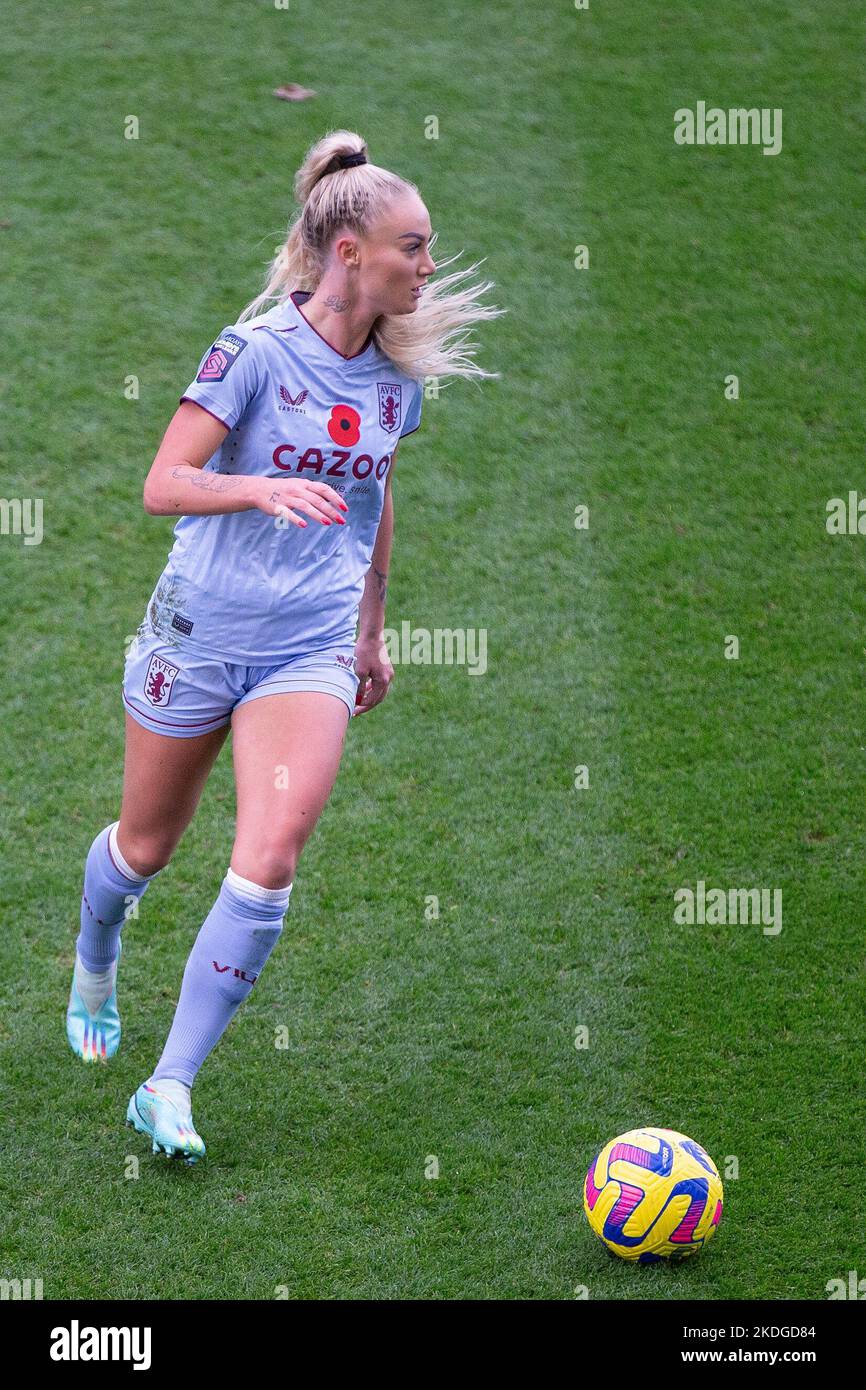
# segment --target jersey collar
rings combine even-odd
[[[372,328],[364,345],[357,353],[348,356],[335,349],[318,331],[307,318],[301,307],[311,296],[311,292],[294,290],[284,302],[287,316],[290,322],[298,326],[305,340],[316,346],[325,358],[348,367],[371,361],[376,351]]]

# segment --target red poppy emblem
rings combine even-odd
[[[333,407],[327,422],[327,427],[330,437],[339,445],[346,445],[353,446],[359,442],[361,417],[358,411],[352,407],[344,404],[339,404]]]

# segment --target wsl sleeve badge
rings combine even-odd
[[[220,336],[212,346],[200,368],[195,381],[203,383],[222,381],[240,355],[248,345],[248,341],[238,335],[227,332]]]
[[[611,1254],[640,1264],[683,1260],[702,1248],[713,1235],[722,1216],[723,1190],[718,1170],[706,1151],[687,1136],[665,1128],[642,1128],[626,1132],[608,1143],[591,1163],[584,1184],[584,1210],[591,1229]]]

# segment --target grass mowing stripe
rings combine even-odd
[[[165,284],[176,285],[186,307],[172,354],[195,366],[202,344],[192,284],[196,236],[212,216],[211,189],[231,172],[229,153],[203,192],[185,188],[186,234],[167,244],[147,299],[140,285],[121,323],[107,289],[118,281],[113,259],[75,281],[57,278],[56,308],[96,336],[97,350],[82,375],[58,377],[43,365],[30,390],[53,384],[55,407],[86,427],[74,442],[41,441],[36,419],[30,424],[30,477],[41,484],[43,469],[88,480],[54,517],[49,569],[38,571],[31,619],[39,646],[20,655],[29,694],[17,729],[27,756],[11,787],[24,832],[22,862],[7,902],[43,905],[21,928],[28,969],[17,1002],[11,1171],[20,1175],[10,1248],[21,1262],[47,1259],[66,1296],[269,1296],[278,1282],[313,1295],[568,1296],[575,1276],[582,1149],[595,1138],[594,1096],[610,1094],[610,1054],[578,1056],[572,1044],[575,1017],[603,1013],[599,992],[618,987],[616,960],[601,962],[576,993],[575,972],[589,969],[580,949],[608,908],[594,894],[610,850],[594,826],[586,831],[586,861],[575,866],[571,782],[576,698],[592,763],[591,707],[574,676],[573,590],[583,583],[586,628],[603,633],[588,582],[575,567],[570,484],[562,488],[559,439],[573,430],[559,275],[542,246],[528,254],[519,236],[528,176],[535,182],[538,226],[559,236],[571,203],[560,177],[570,147],[554,84],[510,140],[509,160],[494,140],[474,210],[465,208],[464,175],[427,166],[430,205],[462,210],[447,240],[488,251],[491,216],[516,217],[517,233],[488,266],[513,311],[503,343],[500,394],[455,391],[427,410],[427,445],[401,457],[403,542],[394,605],[417,622],[485,622],[497,640],[492,674],[475,685],[460,671],[397,672],[404,695],[350,747],[332,804],[309,850],[280,955],[203,1075],[197,1108],[213,1159],[208,1174],[163,1171],[117,1125],[122,1106],[161,1046],[192,931],[207,911],[224,868],[231,834],[230,768],[224,756],[170,870],[149,889],[123,965],[124,1046],[110,1071],[83,1076],[63,1050],[62,1024],[83,850],[92,832],[116,812],[121,746],[117,697],[124,633],[133,632],[171,530],[138,512],[142,464],[183,382],[164,354]],[[117,402],[88,420],[106,372],[118,378],[141,362],[145,411]],[[544,71],[559,31],[532,29],[532,41],[513,49],[514,91],[520,92],[530,52]],[[225,283],[207,281],[217,328],[241,277],[223,260]],[[186,160],[161,151],[171,221]],[[224,241],[235,247],[249,231],[247,208],[224,209]],[[425,893],[437,891],[444,907],[437,930],[420,916]],[[111,532],[110,567],[93,503],[121,520]],[[61,749],[75,735],[71,783],[57,783]],[[173,118],[178,148],[195,134],[195,121],[181,109]],[[123,148],[100,164],[109,189],[121,175]],[[57,1041],[57,1069],[37,1067],[43,1038]],[[442,1175],[424,1179],[425,1156],[441,1149]],[[320,131],[322,113],[304,112],[304,142]],[[124,1179],[126,1151],[142,1160],[138,1181]],[[502,447],[508,422],[523,432],[519,449]],[[274,1049],[274,1027],[287,1024],[289,1051]],[[541,360],[548,367],[533,399],[526,392]],[[55,592],[64,593],[65,627],[52,610]],[[538,159],[539,129],[553,133],[543,160]],[[484,537],[468,524],[484,506]],[[106,221],[103,252],[117,248]],[[143,227],[130,247],[148,251]]]
[[[825,73],[838,73],[842,92],[853,75],[844,15],[820,16],[823,69],[812,64],[815,15],[799,12],[774,25],[742,104],[785,104],[789,159],[766,160],[757,149],[679,150],[672,143],[672,110],[704,96],[724,106],[736,36],[728,14],[702,17],[708,63],[696,76],[672,47],[620,106],[606,106],[596,151],[622,150],[597,260],[599,290],[620,328],[608,365],[619,373],[620,399],[609,428],[615,447],[604,513],[621,628],[630,638],[621,669],[622,756],[633,777],[624,815],[642,844],[629,895],[648,935],[644,977],[652,1061],[641,1074],[657,1121],[693,1133],[717,1157],[738,1156],[741,1178],[727,1183],[727,1219],[710,1258],[679,1271],[651,1271],[651,1281],[689,1297],[822,1298],[826,1280],[856,1265],[854,1173],[862,1166],[863,1148],[853,1107],[855,1041],[863,1037],[859,979],[851,971],[857,911],[851,860],[863,844],[856,793],[863,660],[853,638],[862,625],[861,556],[849,543],[831,544],[823,527],[829,476],[852,479],[857,406],[845,349],[859,353],[863,336],[850,287],[862,277],[862,257],[839,294],[835,276],[861,201],[843,198],[829,218],[834,180],[845,178],[847,159]],[[673,892],[702,878],[710,885],[783,887],[786,923],[778,939],[765,938],[759,925],[674,927]],[[597,30],[600,82],[637,52],[639,29],[622,9]],[[729,632],[741,636],[741,660],[724,663],[721,644]],[[725,373],[741,375],[741,400],[723,399]],[[761,21],[742,15],[751,42],[765,35]],[[831,293],[835,317],[816,314]],[[602,179],[610,166],[597,157],[591,170]],[[803,72],[807,84],[792,88],[788,74]]]

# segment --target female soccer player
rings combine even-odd
[[[231,725],[237,798],[236,833],[226,878],[189,954],[174,1018],[161,1057],[128,1103],[127,1122],[151,1137],[153,1149],[194,1162],[206,1151],[192,1121],[190,1091],[196,1074],[261,972],[281,933],[300,853],[331,793],[350,716],[380,704],[394,675],[383,638],[385,596],[393,527],[391,480],[398,440],[419,428],[425,378],[486,377],[458,329],[505,312],[476,302],[493,282],[455,289],[476,266],[427,283],[436,270],[429,214],[414,184],[369,162],[362,137],[340,129],[311,146],[294,180],[301,208],[270,268],[264,290],[207,350],[169,425],[144,485],[144,507],[152,515],[179,515],[173,546],[125,662],[126,753],[120,818],[97,835],[87,856],[74,972],[67,1014],[68,1043],[83,1060],[107,1059],[121,1042],[115,977],[124,921],[153,878],[167,865],[188,824]]]

